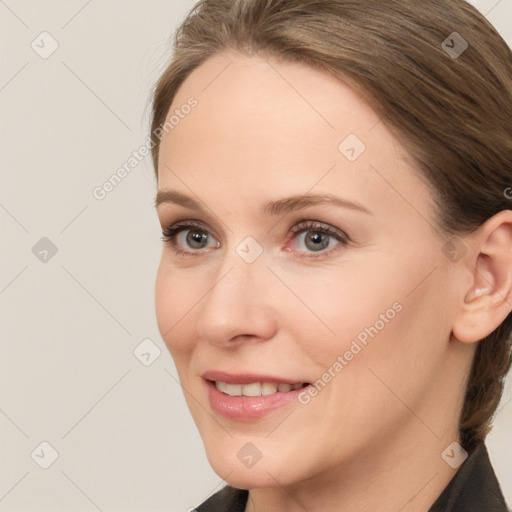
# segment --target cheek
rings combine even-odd
[[[432,391],[432,385],[442,370],[451,330],[451,316],[450,305],[440,297],[438,291],[442,283],[448,286],[449,278],[435,273],[411,294],[411,292],[422,278],[411,279],[395,273],[387,282],[377,283],[370,289],[356,291],[352,301],[342,300],[346,308],[334,328],[338,332],[339,347],[330,346],[331,366],[338,354],[344,356],[344,368],[334,385],[333,392],[338,396],[345,396],[354,409],[367,407],[370,412],[367,421],[376,416],[391,427],[398,417],[408,414],[401,404],[401,399],[414,411]],[[410,272],[412,276],[428,275],[428,270],[422,273]],[[354,428],[363,421],[360,417]],[[358,303],[360,298],[365,303]],[[367,414],[361,409],[361,414]]]
[[[199,301],[201,294],[193,287],[196,280],[182,272],[177,272],[170,269],[165,263],[163,254],[156,278],[155,291],[155,308],[158,327],[162,338],[176,363],[193,350],[193,341],[190,336],[194,305]]]
[[[362,353],[352,342],[357,342],[362,349],[374,338],[381,338],[391,325],[399,321],[399,316],[403,314],[402,302],[404,297],[400,290],[401,284],[396,282],[387,282],[376,269],[368,268],[359,270],[348,266],[344,268],[328,268],[323,272],[312,272],[308,275],[289,274],[285,278],[288,285],[294,291],[298,298],[290,296],[281,309],[283,324],[295,330],[295,337],[320,367],[329,367],[338,356],[351,349],[359,354],[358,359]],[[347,354],[350,359],[352,354]]]
[[[289,272],[285,279],[290,288],[304,301],[302,305],[294,296],[288,299],[294,306],[284,305],[281,312],[288,315],[284,323],[295,330],[294,338],[299,340],[309,359],[315,362],[317,372],[331,367],[338,357],[346,355],[345,360],[352,366],[386,365],[408,371],[410,357],[427,356],[435,359],[439,347],[427,349],[433,336],[438,344],[446,339],[449,316],[447,305],[442,304],[437,292],[440,281],[447,283],[438,273],[439,269],[418,288],[424,277],[429,275],[435,267],[435,255],[415,255],[410,253],[408,257],[395,254],[380,254],[363,265],[351,264],[337,268],[326,268],[324,273],[317,272],[301,275]]]

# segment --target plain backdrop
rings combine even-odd
[[[93,190],[104,183],[144,142],[148,134],[148,101],[152,85],[170,57],[170,35],[194,2],[190,0],[46,0],[0,0],[0,116],[1,158],[0,219],[2,241],[0,273],[0,512],[119,511],[188,511],[223,484],[207,464],[203,448],[175,378],[175,368],[158,332],[154,310],[154,281],[159,258],[161,234],[152,203],[156,187],[149,156],[142,160],[123,181],[102,200],[95,199]],[[507,499],[512,504],[512,405],[509,385],[487,445]],[[512,43],[512,0],[482,0],[474,3],[503,34],[508,43]]]

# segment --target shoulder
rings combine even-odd
[[[244,512],[245,510],[248,497],[248,491],[238,489],[228,486],[213,495],[195,509],[198,512]]]

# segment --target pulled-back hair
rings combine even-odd
[[[497,213],[512,206],[512,53],[500,35],[476,9],[462,0],[203,0],[197,3],[175,33],[173,59],[156,84],[152,108],[152,157],[157,176],[161,127],[179,87],[194,70],[209,58],[224,51],[234,50],[250,56],[253,52],[287,61],[303,63],[328,72],[344,81],[364,97],[410,154],[433,193],[439,230],[448,237],[471,233]],[[503,391],[504,381],[511,364],[512,313],[497,329],[479,342],[466,388],[464,405],[458,422],[463,446],[469,453],[488,433]]]

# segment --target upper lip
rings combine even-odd
[[[204,372],[201,376],[204,380],[223,382],[230,384],[247,384],[259,382],[269,382],[278,384],[281,383],[287,383],[291,385],[306,383],[306,381],[268,375],[249,373],[233,374],[223,371],[212,370]]]

